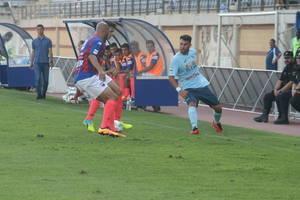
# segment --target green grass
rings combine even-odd
[[[161,114],[133,111],[124,113],[124,121],[134,124],[134,129],[130,130],[127,138],[114,138],[87,133],[82,124],[83,119],[87,110],[87,105],[79,105],[65,104],[60,99],[49,98],[45,101],[36,101],[33,94],[12,90],[0,89],[0,200],[7,200],[110,200],[277,200],[300,200],[300,137],[287,136],[255,130],[224,126],[225,130],[223,134],[216,134],[208,123],[201,122],[203,133],[195,136],[185,134],[190,128],[188,120]],[[96,124],[100,123],[101,111],[94,120]],[[36,137],[41,134],[45,137]]]

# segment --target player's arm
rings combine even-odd
[[[293,82],[291,81],[289,81],[286,85],[279,90],[277,91],[280,92],[278,93],[283,92],[292,88]]]
[[[152,57],[150,65],[145,67],[143,70],[139,71],[139,73],[145,73],[153,69],[154,67],[157,63],[159,59],[159,54],[158,53],[154,55],[152,56],[154,57]]]
[[[171,65],[169,71],[169,80],[170,84],[174,87],[181,97],[186,98],[188,93],[186,90],[182,90],[179,86],[175,78],[176,74],[177,76],[178,67],[176,61],[172,60]]]
[[[50,39],[49,50],[48,48],[49,53],[48,57],[49,55],[49,67],[52,68],[53,66],[53,53],[52,46],[52,42]]]
[[[279,91],[280,85],[281,87],[282,81],[281,80],[277,80],[274,88],[274,94],[276,97]]]
[[[101,80],[105,80],[105,73],[103,69],[103,66],[100,65],[96,56],[92,54],[91,53],[88,57],[88,58],[93,66],[97,69],[99,75],[99,79]]]

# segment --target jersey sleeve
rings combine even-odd
[[[282,72],[279,80],[282,81],[286,80],[288,78],[287,75],[287,70],[285,67],[284,70]]]
[[[171,76],[176,76],[178,72],[178,66],[176,60],[176,58],[173,58],[171,62],[171,65],[170,66],[168,75]]]
[[[157,61],[158,63],[159,57],[160,55],[158,53],[154,53],[156,54],[153,54],[151,60],[151,64],[156,65]]]
[[[146,65],[146,55],[142,55],[141,57],[140,55],[140,62],[144,65]]]
[[[32,43],[32,49],[36,50],[34,49],[36,49],[35,43],[35,40],[33,40]]]
[[[128,57],[127,64],[127,68],[128,70],[132,70],[134,66],[134,62],[132,57],[130,57],[129,59]]]
[[[49,38],[48,47],[48,48],[52,48],[52,42]]]
[[[97,56],[99,52],[103,49],[103,45],[101,41],[97,40],[94,40],[91,45],[91,47],[89,51],[89,55],[90,54]]]

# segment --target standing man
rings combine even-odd
[[[295,59],[296,57],[295,74],[293,82],[292,93],[291,104],[299,113],[300,111],[300,49],[299,49],[296,54]]]
[[[37,38],[33,40],[32,45],[31,65],[29,66],[32,68],[34,67],[35,74],[36,88],[37,95],[36,99],[45,99],[48,86],[49,74],[49,67],[52,68],[53,66],[53,57],[52,46],[52,42],[49,38],[44,35],[44,27],[42,24],[38,24],[36,28],[38,36]]]
[[[278,61],[282,54],[278,47],[276,45],[276,41],[273,39],[271,39],[269,43],[270,47],[270,49],[267,54],[266,59],[266,69],[269,70],[277,70],[278,68]]]
[[[188,35],[182,35],[180,38],[180,51],[173,57],[169,71],[169,80],[171,84],[177,91],[181,97],[183,97],[188,105],[188,113],[190,121],[192,126],[192,130],[190,134],[194,135],[199,133],[201,131],[198,128],[198,118],[197,107],[200,100],[211,107],[214,111],[214,119],[212,123],[211,123],[217,132],[223,132],[223,129],[220,120],[222,112],[222,107],[219,102],[216,96],[212,93],[208,87],[209,83],[205,77],[200,73],[200,69],[197,64],[196,54],[196,50],[191,48],[191,42],[192,38]],[[175,78],[176,75],[178,78],[179,86]]]
[[[286,65],[283,71],[279,80],[278,79],[273,90],[265,95],[263,100],[264,104],[263,111],[261,115],[257,117],[254,118],[254,121],[259,122],[268,122],[268,118],[270,111],[272,107],[272,101],[276,101],[277,106],[279,114],[278,119],[273,123],[276,124],[287,124],[289,123],[288,119],[288,115],[289,99],[291,98],[291,94],[292,82],[294,75],[294,64],[293,53],[290,51],[286,51],[284,54],[285,63]]]

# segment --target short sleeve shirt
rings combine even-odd
[[[44,37],[40,38],[38,37],[32,41],[32,49],[34,49],[35,54],[34,61],[35,65],[37,63],[49,63],[49,49],[52,48],[52,42],[48,37]]]
[[[98,60],[99,64],[102,58],[103,58],[105,46],[105,42],[100,38],[96,36],[93,36],[84,43],[79,55],[77,65],[79,69],[77,76],[75,76],[75,82],[91,77],[97,74],[98,74],[98,72],[94,66],[93,66],[88,57],[92,54],[96,56]]]
[[[280,53],[281,55],[281,52],[277,46],[276,46],[272,48],[271,47],[267,54],[266,59],[266,69],[269,70],[277,70],[277,63],[272,64],[272,62]]]
[[[191,48],[188,53],[186,55],[179,52],[173,57],[170,68],[169,69],[169,76],[177,76],[178,78],[179,84],[182,89],[197,88],[202,88],[208,86],[209,84],[208,80],[200,73],[200,68],[196,63],[196,50]]]
[[[288,64],[284,69],[281,74],[281,76],[279,80],[283,81],[282,82],[282,87],[288,83],[289,82],[293,80],[294,73],[293,73],[295,70],[294,64]]]

